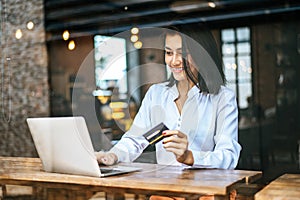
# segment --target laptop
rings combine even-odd
[[[52,117],[30,118],[26,120],[36,148],[43,165],[43,169],[48,172],[52,172],[70,174],[98,177],[103,177],[139,171],[140,168],[120,166],[108,167],[100,167],[97,161],[92,144],[87,126],[85,120],[82,116],[78,116],[74,117]]]

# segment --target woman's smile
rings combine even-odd
[[[171,71],[174,73],[182,73],[184,70],[184,68],[182,67],[170,67]]]

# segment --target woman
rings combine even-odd
[[[235,95],[232,91],[225,87],[225,79],[222,66],[222,62],[214,39],[210,32],[201,27],[189,26],[177,26],[177,28],[165,29],[165,63],[172,73],[171,77],[168,82],[155,84],[150,87],[145,96],[131,128],[125,133],[120,141],[109,152],[97,152],[96,155],[99,163],[107,165],[111,165],[117,162],[130,162],[135,160],[149,144],[142,135],[149,129],[162,122],[171,130],[163,131],[164,139],[156,144],[156,156],[158,164],[177,165],[185,165],[202,168],[213,168],[232,169],[236,167],[238,160],[241,148],[237,141],[238,125],[238,113]]]

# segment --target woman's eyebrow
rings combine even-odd
[[[181,48],[177,48],[176,51],[181,51],[183,49]],[[172,50],[172,49],[166,46],[165,49],[168,50]]]

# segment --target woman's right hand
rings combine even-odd
[[[100,151],[101,152],[95,152],[96,157],[99,164],[109,165],[113,165],[117,163],[118,159],[117,155],[113,153]]]

